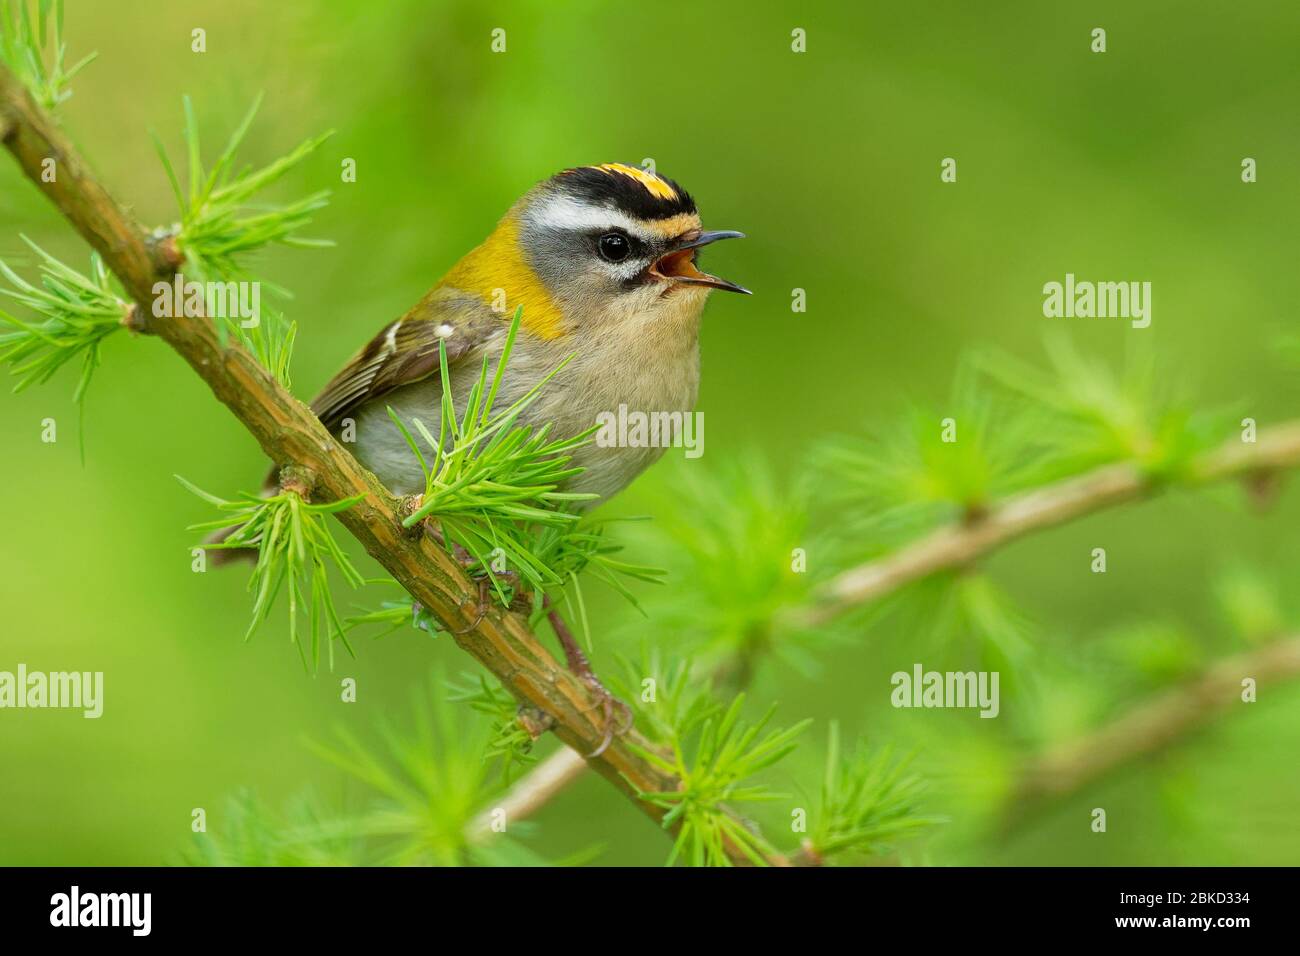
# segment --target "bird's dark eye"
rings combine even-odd
[[[620,233],[612,232],[601,235],[598,241],[599,254],[607,261],[614,262],[620,262],[627,258],[630,252],[630,244],[627,237]]]

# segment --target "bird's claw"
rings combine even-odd
[[[631,730],[634,719],[632,710],[627,703],[613,696],[601,683],[594,673],[589,672],[579,675],[583,683],[598,701],[601,708],[604,727],[601,741],[593,752],[587,755],[587,759],[593,759],[602,755],[612,743],[615,736],[622,736]],[[619,720],[614,716],[619,713]]]
[[[496,572],[489,569],[488,576],[477,578],[478,596],[476,607],[476,615],[472,623],[468,624],[465,628],[452,631],[456,635],[464,634],[476,629],[483,620],[492,604],[493,576],[507,580],[512,588],[512,597],[508,609],[519,611],[527,608],[527,598],[522,593],[519,575],[511,570]],[[471,557],[470,564],[477,564]]]
[[[476,603],[476,615],[472,622],[462,628],[451,631],[455,635],[463,635],[476,629],[486,616],[490,601],[491,584],[488,578],[480,578],[478,582],[478,599]]]

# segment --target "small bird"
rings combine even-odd
[[[311,406],[326,427],[337,433],[350,418],[355,426],[354,454],[396,495],[422,492],[425,482],[418,463],[387,413],[390,406],[404,422],[417,417],[436,434],[442,393],[450,387],[456,411],[462,412],[485,355],[495,368],[515,309],[522,306],[522,323],[496,405],[505,408],[572,356],[520,418],[520,425],[539,427],[552,422],[555,437],[570,437],[592,428],[601,412],[617,413],[620,405],[644,412],[691,412],[696,402],[700,371],[698,335],[701,313],[711,289],[748,293],[743,287],[697,269],[698,250],[718,240],[743,237],[735,231],[704,231],[692,197],[673,181],[634,166],[611,163],[565,170],[533,187],[506,213],[488,239],[465,256],[409,312],[380,331],[324,388]],[[572,464],[583,469],[566,488],[609,498],[662,455],[663,447],[601,447],[592,442],[574,453]],[[439,344],[445,345],[451,382],[440,380]]]
[[[621,406],[646,413],[691,413],[696,402],[700,372],[698,332],[701,314],[711,289],[748,293],[743,287],[699,270],[695,261],[702,248],[719,240],[744,237],[736,231],[705,231],[691,195],[670,179],[631,165],[609,163],[564,170],[533,187],[507,212],[486,240],[466,255],[405,315],[383,328],[324,388],[310,406],[329,431],[346,439],[357,458],[397,496],[423,492],[424,472],[387,412],[390,407],[404,423],[417,418],[437,437],[443,391],[450,388],[456,413],[462,413],[485,356],[495,369],[516,309],[522,306],[522,321],[497,398],[497,407],[507,407],[572,356],[520,416],[518,424],[536,428],[551,423],[553,438],[574,437],[597,424],[600,413],[616,414]],[[565,489],[609,498],[663,454],[661,447],[613,447],[590,443],[576,450],[570,464],[581,469]],[[550,617],[571,666],[609,706],[613,700],[599,683],[561,620]],[[441,380],[439,346],[446,348],[450,381]],[[227,558],[256,553],[245,549],[213,552]]]

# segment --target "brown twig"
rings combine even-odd
[[[513,822],[530,817],[583,773],[587,766],[586,760],[574,750],[566,747],[556,751],[522,777],[507,793],[481,814],[470,826],[470,839],[475,841],[490,838],[495,811],[504,811],[506,821]]]
[[[570,747],[587,754],[599,747],[605,733],[601,705],[581,682],[559,665],[519,615],[493,607],[469,630],[478,602],[478,589],[453,559],[426,536],[410,536],[401,526],[398,501],[333,438],[307,406],[295,399],[244,349],[232,341],[221,345],[211,323],[203,319],[151,316],[155,283],[172,281],[181,258],[169,237],[148,233],[96,180],[65,136],[8,69],[0,65],[0,128],[4,145],[32,181],[100,255],[150,320],[148,329],[172,347],[210,387],[216,398],[229,408],[277,465],[303,467],[316,476],[314,495],[323,502],[364,495],[362,502],[338,515],[340,522],[413,598],[448,626],[457,644],[490,671],[519,702],[552,716],[557,737]],[[639,798],[639,792],[677,789],[678,781],[637,756],[627,744],[649,745],[633,730],[626,737],[618,738],[588,764],[652,818],[660,821],[665,811]],[[54,158],[57,175],[49,182],[41,175],[43,160]]]

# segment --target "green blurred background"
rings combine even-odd
[[[715,296],[702,335],[708,469],[754,450],[784,481],[820,439],[893,422],[908,399],[942,406],[960,357],[987,345],[1042,361],[1042,283],[1064,277],[1152,281],[1154,323],[1142,332],[1114,320],[1060,320],[1084,351],[1118,360],[1138,335],[1156,347],[1166,373],[1206,408],[1230,405],[1266,424],[1295,413],[1295,376],[1270,354],[1278,334],[1296,323],[1300,157],[1295,60],[1300,11],[1293,3],[1140,3],[754,3],[206,2],[72,0],[68,14],[69,55],[99,50],[64,110],[64,125],[110,188],[150,224],[176,217],[148,130],[179,155],[182,93],[192,95],[206,143],[216,148],[259,90],[267,98],[242,155],[265,162],[326,127],[338,132],[278,194],[332,188],[334,199],[310,232],[338,242],[324,251],[271,250],[259,272],[295,291],[295,391],[308,398],[362,341],[414,302],[532,183],[567,165],[650,159],[694,193],[708,227],[744,229],[750,239],[709,252],[715,270],[754,289],[753,298]],[[172,477],[175,472],[219,493],[252,488],[266,466],[253,441],[161,342],[114,337],[86,405],[86,463],[78,461],[72,373],[0,403],[4,473],[0,668],[104,670],[105,716],[94,722],[66,710],[0,713],[0,864],[150,864],[174,862],[190,840],[190,809],[204,806],[213,831],[232,792],[248,786],[273,807],[306,787],[343,802],[355,788],[303,746],[341,723],[364,735],[380,713],[400,718],[436,663],[456,674],[471,664],[451,643],[407,630],[361,645],[333,674],[305,675],[278,618],[243,645],[249,603],[241,573],[191,573],[187,524],[209,515]],[[851,734],[916,749],[932,780],[929,806],[952,821],[902,855],[924,863],[1230,864],[1300,862],[1300,684],[1268,691],[1249,711],[1049,809],[1001,841],[982,829],[1008,728],[968,713],[891,711],[887,675],[921,658],[905,620],[884,619],[823,655],[824,670],[812,678],[769,666],[754,695],[781,702],[781,719],[817,718],[804,749],[777,776],[791,793],[815,792],[815,763],[831,718]],[[1132,620],[1170,619],[1224,651],[1234,647],[1208,585],[1230,560],[1272,570],[1288,588],[1300,497],[1292,490],[1261,520],[1226,495],[1170,498],[1099,515],[1012,546],[988,566],[1058,649]],[[544,810],[531,845],[554,857],[600,842],[604,864],[659,864],[667,840],[603,781],[586,778]],[[86,250],[6,158],[0,169],[0,254],[27,263],[18,233],[79,264]],[[668,647],[675,637],[635,618],[603,595],[590,608],[601,661],[623,633],[648,633]],[[663,461],[609,507],[617,513],[655,513],[672,500],[673,462]],[[1054,732],[1073,732],[1069,666],[1056,666],[1041,701]],[[1087,553],[1104,541],[1111,572],[1086,574]],[[1090,807],[1107,807],[1111,832],[1100,838],[1087,827]],[[341,676],[358,679],[358,703],[339,703]],[[940,184],[939,161],[957,158],[959,182]],[[1259,183],[1240,182],[1242,157],[1258,159]],[[61,440],[42,445],[40,421],[57,418]],[[1108,53],[1088,51],[1094,26],[1108,29]],[[338,183],[342,158],[356,158],[357,183]],[[207,30],[207,53],[190,52],[192,28]],[[790,312],[793,288],[807,289],[807,313]],[[807,53],[790,52],[794,27],[807,30]],[[490,32],[506,29],[507,53],[491,53]]]

